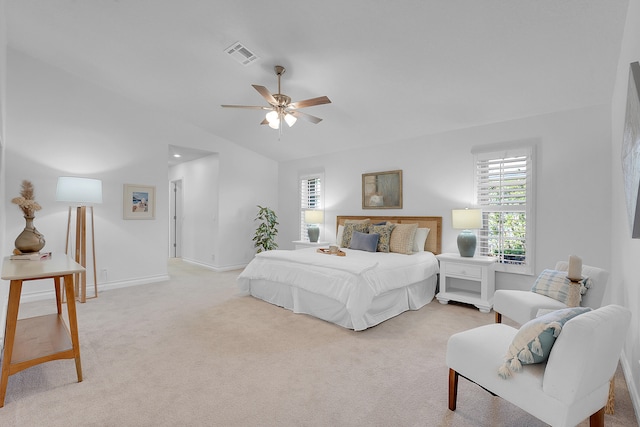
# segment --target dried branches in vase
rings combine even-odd
[[[33,199],[35,197],[33,184],[27,180],[22,180],[20,196],[12,199],[12,203],[17,204],[22,211],[26,222],[25,228],[20,235],[16,238],[15,245],[16,250],[13,252],[22,253],[29,253],[41,251],[45,244],[44,236],[33,226],[34,212],[42,209],[40,205]]]
[[[26,217],[34,217],[35,211],[41,210],[41,207],[34,199],[35,196],[33,184],[27,180],[23,180],[21,185],[21,189],[20,196],[12,199],[11,202],[18,205],[23,212]]]

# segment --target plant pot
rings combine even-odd
[[[15,241],[15,248],[19,250],[20,252],[25,253],[39,252],[45,245],[45,240],[43,235],[37,231],[33,224],[34,217],[25,216],[26,224],[25,228],[18,236]]]

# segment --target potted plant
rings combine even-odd
[[[272,209],[258,205],[258,214],[254,221],[260,221],[260,224],[257,228],[253,240],[258,253],[265,251],[276,249],[278,246],[275,240],[278,231],[276,227],[278,225],[277,216]]]

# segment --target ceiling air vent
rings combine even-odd
[[[238,62],[245,66],[249,65],[259,58],[258,56],[243,45],[239,42],[237,42],[225,49],[225,52]]]

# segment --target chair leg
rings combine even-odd
[[[604,427],[605,411],[605,407],[601,408],[601,409],[590,416],[590,427]]]
[[[495,323],[501,323],[502,319],[502,317],[501,313],[497,312],[495,312]]]
[[[455,370],[451,369],[449,371],[449,387],[448,406],[451,411],[455,411],[456,409],[457,394],[458,380],[459,374]]]

